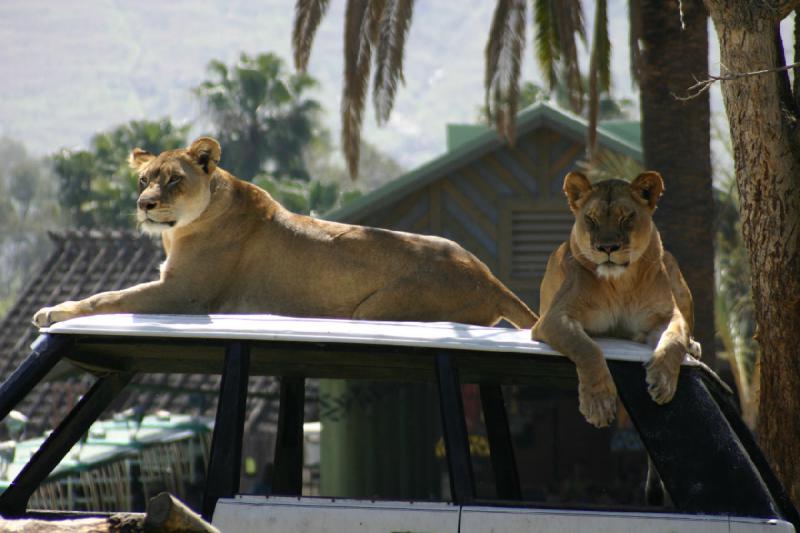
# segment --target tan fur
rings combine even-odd
[[[33,322],[40,327],[78,316],[105,313],[273,313],[286,315],[388,320],[451,321],[491,326],[504,317],[521,329],[531,327],[537,316],[493,275],[483,263],[451,240],[326,221],[290,213],[259,187],[237,179],[217,166],[220,156],[220,145],[211,138],[200,138],[188,148],[164,152],[157,157],[138,149],[131,154],[131,165],[140,172],[140,191],[137,215],[143,230],[161,235],[167,256],[158,280],[122,290],[101,293],[77,302],[66,302],[38,311]]]
[[[663,190],[663,180],[657,172],[642,173],[630,184],[621,180],[608,180],[592,185],[583,174],[572,172],[565,177],[564,190],[575,219],[569,241],[562,244],[550,257],[541,286],[540,320],[532,330],[533,338],[547,342],[575,362],[578,375],[580,410],[589,422],[599,427],[607,426],[615,416],[617,392],[601,350],[589,336],[609,336],[649,343],[655,351],[647,367],[647,383],[651,397],[660,404],[670,401],[675,392],[681,361],[687,352],[699,357],[701,348],[691,337],[693,318],[691,294],[672,255],[664,251],[651,215]]]

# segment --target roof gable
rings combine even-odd
[[[507,144],[494,129],[488,129],[482,133],[477,133],[473,130],[464,136],[465,140],[453,149],[405,174],[364,196],[342,207],[325,214],[323,218],[336,221],[351,221],[379,209],[405,195],[420,189],[443,176],[456,168],[466,165]],[[585,138],[588,122],[582,118],[547,102],[539,102],[520,112],[517,119],[517,138],[522,137],[542,127],[548,127],[567,137],[583,142]],[[598,146],[643,162],[643,153],[640,144],[636,143],[633,128],[629,126],[625,129],[618,127],[607,129],[602,124],[598,127],[597,138]]]

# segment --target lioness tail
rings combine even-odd
[[[500,300],[499,313],[500,315],[519,329],[530,329],[538,321],[538,317],[527,305],[508,289],[503,286],[504,297]]]

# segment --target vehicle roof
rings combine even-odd
[[[548,345],[531,339],[530,330],[518,330],[509,328],[476,326],[449,322],[402,322],[290,317],[274,315],[166,315],[116,314],[87,316],[57,323],[40,331],[54,334],[178,338],[340,343],[345,344],[369,344],[544,355],[561,355]],[[596,339],[607,359],[622,361],[647,362],[652,355],[652,349],[646,345],[618,339]]]

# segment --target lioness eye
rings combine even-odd
[[[177,184],[182,178],[182,177],[178,175],[174,175],[170,177],[168,181],[168,185],[173,186]]]
[[[627,226],[631,225],[634,219],[635,214],[634,213],[630,213],[622,218],[621,220],[621,224],[625,226]]]
[[[148,180],[145,176],[141,176],[139,179],[139,186],[143,188],[147,186],[148,182]]]
[[[590,216],[586,214],[585,219],[586,224],[592,228],[595,228],[597,225],[596,221]]]

